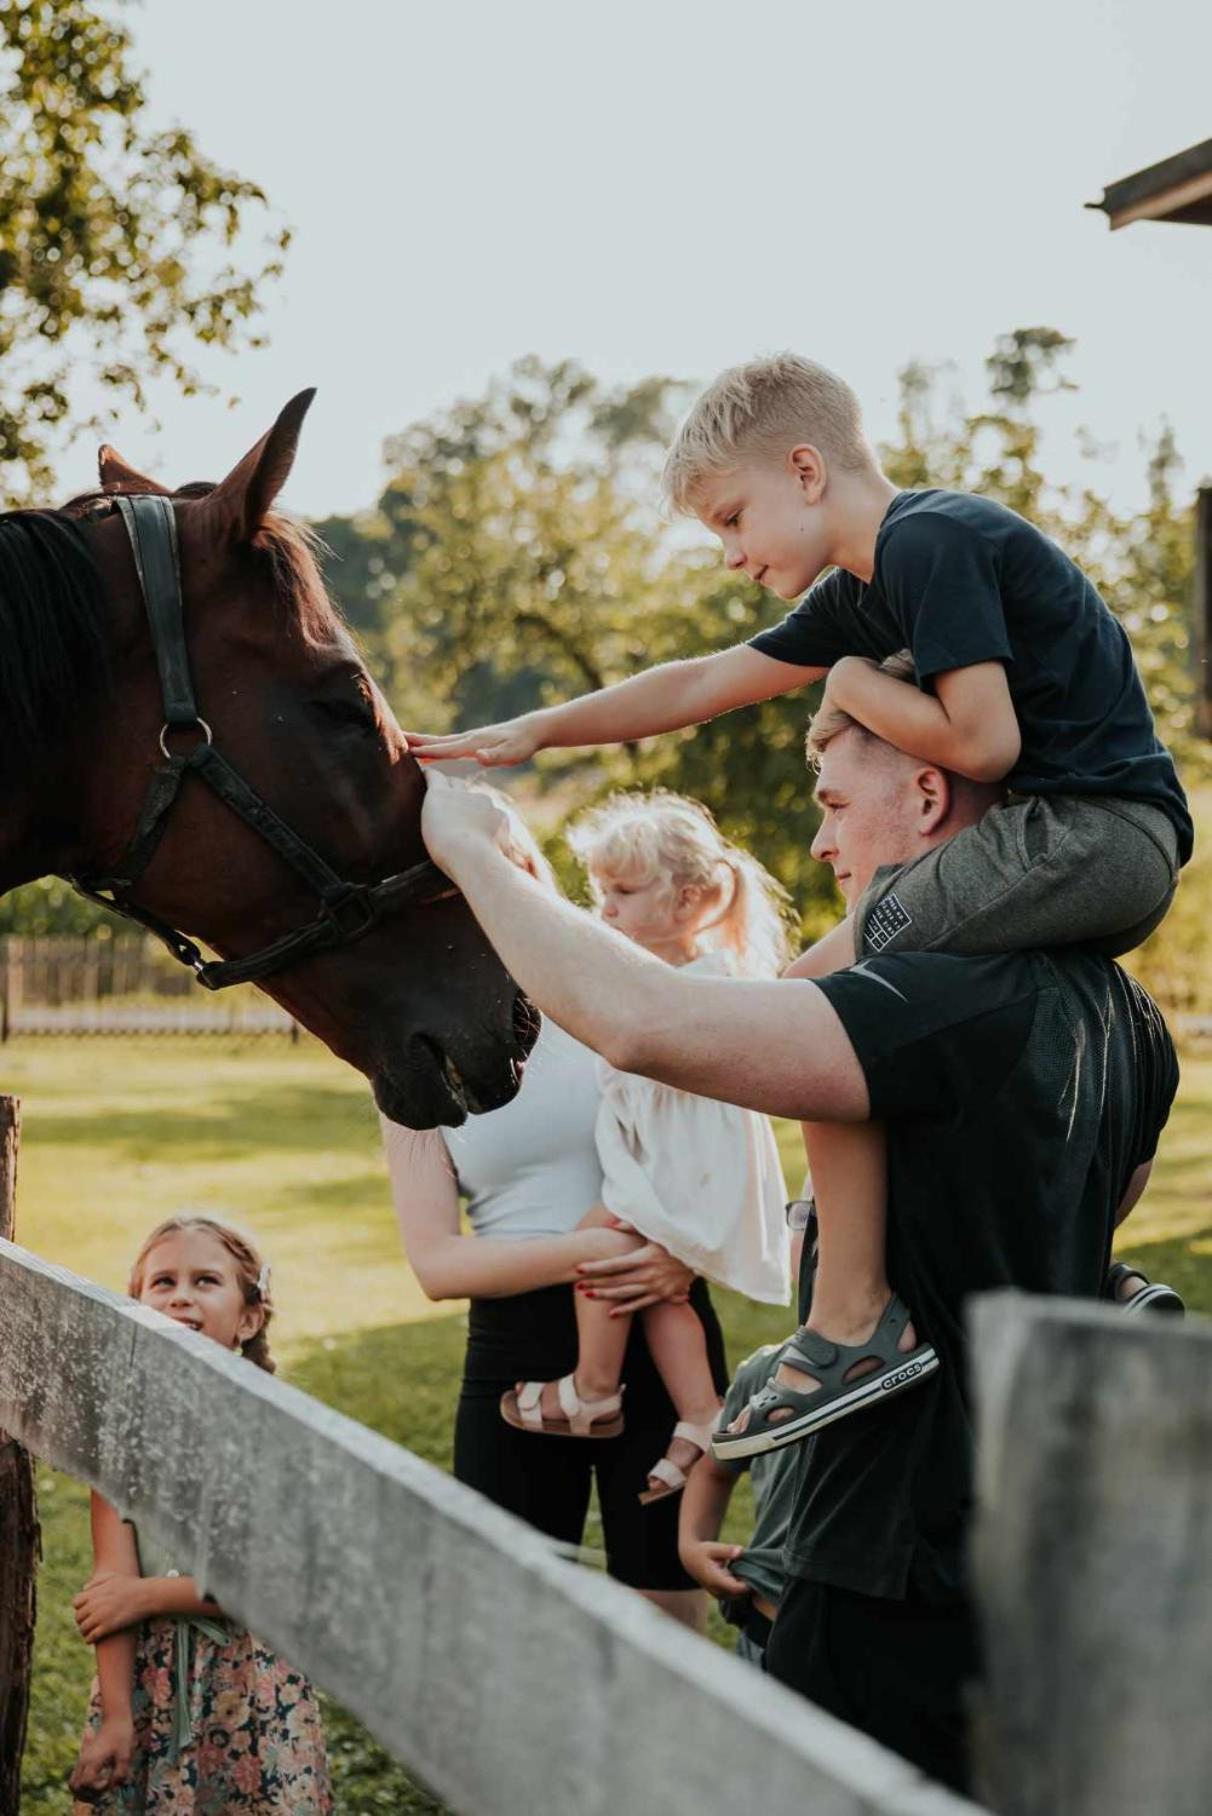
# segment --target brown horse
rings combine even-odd
[[[311,391],[286,406],[272,429],[218,486],[194,484],[172,493],[126,466],[110,448],[101,452],[101,493],[56,512],[10,512],[0,519],[0,892],[44,874],[107,875],[131,841],[160,751],[163,704],[148,621],[128,535],[111,502],[115,494],[170,496],[179,552],[186,642],[199,713],[225,757],[293,831],[343,879],[369,884],[421,862],[422,775],[324,588],[304,531],[271,510],[290,470]],[[409,904],[347,946],[313,955],[265,980],[267,992],[371,1081],[379,1107],[392,1119],[421,1129],[508,1101],[533,1036],[534,1018],[460,899]],[[183,783],[154,855],[131,895],[132,904],[236,959],[278,939],[316,916],[316,894],[244,820],[190,776]]]

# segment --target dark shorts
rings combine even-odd
[[[910,1597],[900,1601],[872,1598],[829,1585],[793,1578],[785,1591],[766,1651],[765,1666],[770,1675],[918,1766],[932,1778],[963,1792],[969,1788],[967,1694],[978,1670],[974,1620],[966,1603],[934,1604]]]
[[[989,808],[979,821],[905,865],[880,867],[855,911],[859,957],[890,951],[945,951],[965,956],[1084,943],[1113,958],[1134,950],[1161,923],[1174,896],[1178,875],[1178,836],[1167,814],[1153,804],[1109,797],[1010,795],[1004,803]]]
[[[581,1541],[595,1475],[610,1574],[631,1588],[666,1591],[696,1588],[678,1558],[677,1531],[680,1495],[645,1508],[638,1501],[653,1463],[665,1452],[677,1416],[649,1355],[639,1319],[635,1319],[623,1368],[625,1431],[613,1440],[583,1440],[521,1433],[505,1423],[499,1412],[500,1396],[520,1379],[551,1380],[569,1372],[576,1362],[577,1340],[572,1288],[560,1286],[499,1299],[473,1301],[470,1308],[468,1353],[456,1418],[454,1468],[457,1478],[553,1538],[575,1545]],[[722,1335],[705,1283],[697,1280],[690,1299],[704,1326],[713,1376],[722,1394],[729,1382]]]

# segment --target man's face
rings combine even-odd
[[[830,561],[822,504],[808,502],[802,478],[788,457],[787,462],[746,462],[727,474],[710,475],[698,488],[694,505],[700,521],[720,539],[728,569],[744,573],[783,600],[795,600],[813,583]]]
[[[830,740],[823,753],[815,794],[823,816],[811,848],[811,856],[831,865],[848,910],[854,907],[879,866],[906,862],[922,850],[921,803],[913,781],[921,766],[881,741],[849,728]]]

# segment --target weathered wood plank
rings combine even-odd
[[[36,1611],[36,1572],[39,1538],[32,1460],[22,1446],[0,1428],[0,1812],[13,1816],[19,1811],[21,1764],[26,1740]],[[14,1234],[16,1176],[20,1139],[20,1103],[12,1096],[0,1095],[0,1238],[11,1240]],[[0,1342],[4,1326],[0,1319]]]
[[[976,1568],[986,1647],[986,1796],[1006,1816],[1104,1816],[1206,1816],[1212,1794],[1212,1728],[1207,1715],[1212,1668],[1212,1323],[1126,1317],[1113,1309],[999,1293],[975,1302],[972,1318],[980,1444]]]
[[[233,1613],[352,1708],[402,1763],[468,1816],[516,1816],[519,1810],[601,1816],[634,1809],[656,1816],[762,1808],[811,1811],[814,1816],[960,1816],[974,1807],[927,1782],[906,1763],[689,1633],[607,1579],[559,1560],[538,1534],[411,1454],[164,1319],[10,1246],[0,1243],[0,1415],[35,1453],[91,1483],[150,1531]]]

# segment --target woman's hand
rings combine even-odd
[[[81,1744],[78,1760],[69,1780],[69,1786],[80,1802],[95,1803],[111,1789],[129,1782],[135,1747],[134,1726],[129,1714],[104,1718],[96,1733],[86,1735]]]
[[[77,1627],[83,1640],[92,1645],[113,1634],[137,1625],[148,1617],[145,1579],[108,1570],[95,1572],[81,1593],[72,1599]]]
[[[744,1554],[742,1546],[719,1541],[694,1538],[682,1538],[679,1542],[679,1555],[684,1568],[703,1588],[716,1597],[749,1595],[752,1591],[752,1585],[730,1572],[726,1566]]]
[[[423,762],[430,761],[474,758],[482,767],[511,766],[527,761],[544,745],[539,714],[526,714],[507,721],[459,733],[440,735],[406,733],[408,751]]]
[[[649,1242],[618,1257],[579,1263],[577,1290],[587,1291],[593,1298],[616,1301],[612,1316],[629,1315],[646,1307],[664,1302],[686,1303],[695,1277],[694,1272],[657,1243]]]

